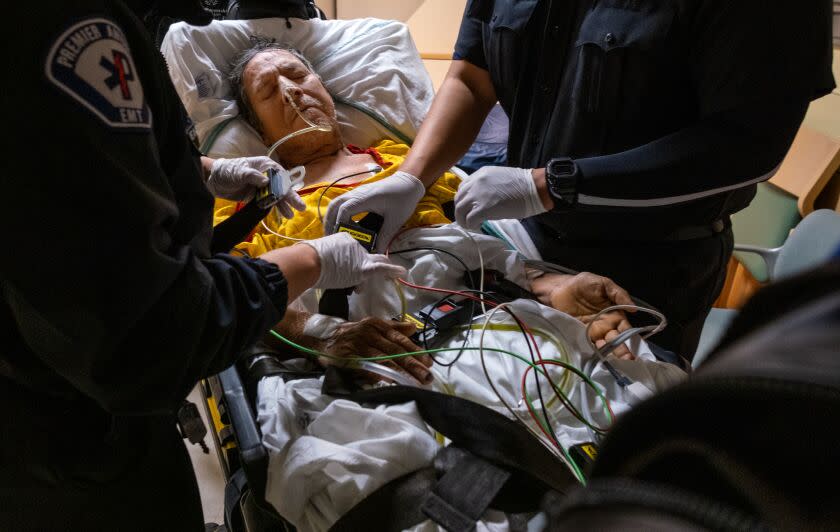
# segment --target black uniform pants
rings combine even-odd
[[[643,242],[617,239],[588,242],[570,242],[561,240],[547,228],[533,220],[525,220],[524,223],[545,260],[579,271],[588,271],[611,278],[634,296],[642,299],[661,310],[668,319],[668,328],[650,340],[690,360],[696,350],[704,322],[725,281],[727,264],[732,253],[734,242],[731,228],[727,227],[721,232],[702,238],[675,241]]]
[[[204,531],[200,499],[195,478],[187,451],[171,417],[112,418],[104,414],[91,414],[91,408],[49,403],[30,393],[24,394],[0,376],[0,429],[4,439],[0,452],[0,531]]]

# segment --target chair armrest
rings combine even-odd
[[[741,244],[734,244],[734,251],[755,254],[761,257],[764,261],[767,267],[767,276],[769,281],[773,280],[775,276],[774,273],[775,266],[781,251],[782,247],[772,248],[766,248],[758,246]]]

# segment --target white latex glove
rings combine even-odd
[[[391,263],[385,255],[371,254],[347,233],[342,232],[318,239],[304,242],[298,245],[308,245],[314,248],[319,256],[320,264],[320,276],[314,287],[325,289],[355,287],[371,277],[382,276],[392,279],[405,275],[407,271],[402,267]]]
[[[382,249],[387,245],[414,211],[418,202],[425,194],[425,188],[422,182],[414,176],[405,172],[397,171],[392,175],[379,181],[361,186],[336,198],[330,202],[324,221],[324,229],[326,233],[336,232],[339,223],[348,223],[354,215],[366,212],[374,212],[384,217],[384,221],[377,238],[377,248]]]
[[[507,167],[487,166],[478,170],[462,182],[455,196],[455,215],[457,223],[467,229],[478,230],[482,222],[486,220],[511,219],[522,219],[546,212],[530,170],[526,169]]]
[[[248,201],[255,195],[256,190],[267,185],[270,179],[263,173],[271,169],[283,170],[282,166],[268,157],[263,156],[229,159],[216,159],[212,165],[211,172],[206,184],[213,196],[235,201]],[[289,218],[293,216],[292,207],[300,211],[305,210],[305,204],[295,191],[289,190],[276,206],[284,217]]]

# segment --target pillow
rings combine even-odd
[[[375,19],[331,20],[273,19],[214,21],[209,26],[199,27],[178,23],[171,26],[161,47],[176,89],[194,123],[203,151],[212,157],[233,157],[265,154],[266,148],[255,130],[240,118],[234,96],[226,78],[230,62],[236,54],[250,46],[250,35],[263,35],[298,48],[311,62],[337,103],[337,116],[345,142],[367,148],[385,138],[406,142],[412,141],[433,99],[433,86],[406,26],[400,22]]]

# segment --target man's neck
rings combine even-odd
[[[337,151],[331,154],[320,156],[305,163],[306,175],[303,183],[307,186],[323,182],[331,182],[339,178],[358,173],[363,173],[370,169],[371,164],[376,162],[370,154],[353,154],[345,146]],[[369,176],[364,174],[342,180],[342,184],[350,184],[363,180]]]

